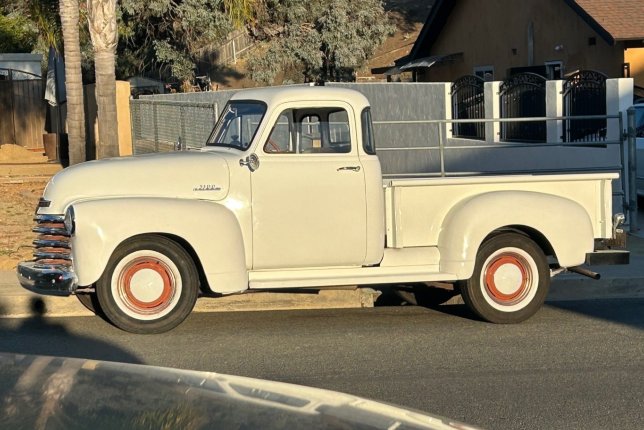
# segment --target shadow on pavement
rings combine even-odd
[[[628,326],[642,330],[644,330],[644,299],[638,298],[625,298],[623,299],[604,299],[576,301],[561,301],[547,302],[544,306],[569,312],[593,318]]]
[[[562,301],[547,301],[542,307],[574,313],[578,315],[632,327],[638,329],[644,329],[644,298],[605,298],[602,299],[568,300]],[[473,321],[483,321],[478,317],[463,303],[447,303],[446,304],[421,306],[441,313]],[[384,288],[378,288],[382,293],[375,305],[380,306],[417,306],[407,303],[390,288]]]
[[[97,339],[76,334],[69,331],[64,324],[59,323],[57,318],[44,318],[46,307],[44,301],[39,298],[33,298],[30,305],[32,316],[25,319],[0,319],[0,351],[21,354],[41,355],[90,359],[138,364],[145,364],[137,356],[111,343]],[[0,314],[2,314],[2,307],[0,303]]]
[[[370,286],[381,293],[375,304],[376,307],[416,306],[418,306],[430,309],[449,315],[473,321],[481,321],[468,307],[462,303],[428,304],[423,304],[417,305],[412,303],[408,303],[395,292],[396,287],[382,285],[380,286]],[[461,298],[459,294],[455,299]]]

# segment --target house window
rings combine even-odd
[[[479,77],[485,81],[487,82],[489,81],[493,81],[494,77],[494,67],[492,66],[477,66],[475,67],[474,68],[474,75]]]
[[[549,80],[558,80],[562,79],[563,75],[563,65],[562,61],[548,61],[544,63],[546,70],[546,75],[545,77]]]

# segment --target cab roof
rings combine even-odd
[[[268,106],[274,106],[282,103],[307,100],[326,101],[342,101],[350,104],[359,112],[364,108],[369,106],[369,102],[363,94],[355,90],[339,87],[293,85],[291,86],[281,86],[242,90],[234,94],[230,100],[257,100],[265,102]]]

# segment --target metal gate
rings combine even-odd
[[[451,87],[452,109],[452,119],[481,119],[485,117],[484,106],[484,80],[478,76],[470,75],[465,75],[455,81]],[[456,137],[485,140],[485,123],[455,123],[453,127],[453,136]]]
[[[587,70],[582,70],[569,77],[563,85],[564,116],[606,115],[606,82],[607,76],[599,72]],[[590,119],[580,120],[568,119],[563,122],[563,139],[567,142],[605,141],[606,137],[606,129],[607,125],[605,119]]]
[[[546,79],[542,76],[532,73],[520,73],[510,77],[501,83],[500,90],[501,118],[546,117]],[[534,121],[532,122],[503,122],[501,128],[501,140],[506,141],[541,142],[546,142],[546,121]]]
[[[17,144],[29,148],[39,148],[43,146],[42,139],[45,123],[46,103],[43,96],[44,92],[43,82],[40,76],[20,71],[8,69],[0,69],[0,144]]]

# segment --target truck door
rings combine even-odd
[[[256,153],[260,161],[258,169],[251,174],[253,222],[253,269],[343,266],[359,266],[364,262],[366,251],[366,207],[364,173],[359,161],[353,124],[353,113],[349,105],[283,109],[273,123],[267,138],[257,146]]]

